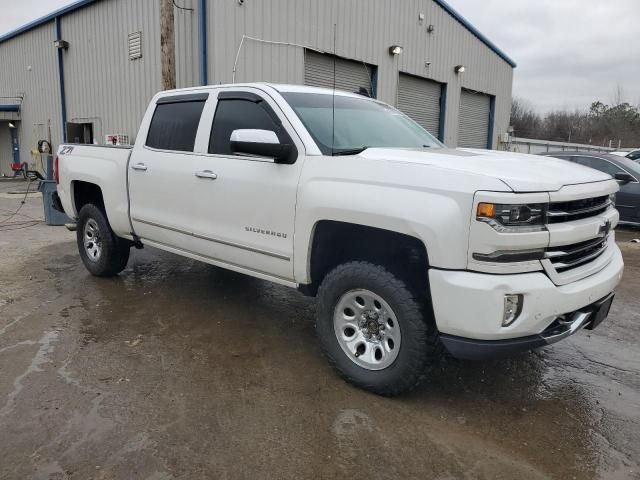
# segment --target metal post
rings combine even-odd
[[[67,139],[66,124],[67,120],[66,99],[64,77],[63,48],[57,48],[57,57],[59,82],[61,109],[61,117],[62,123],[61,127],[62,133],[62,142],[66,143]],[[62,40],[61,27],[61,17],[56,17],[55,20],[56,40]]]
[[[200,75],[200,84],[204,86],[208,84],[207,39],[207,19],[206,0],[199,0],[199,16],[198,20],[199,28],[199,42],[200,46],[199,53]]]

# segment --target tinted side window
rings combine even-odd
[[[584,162],[579,162],[583,164],[590,167],[613,176],[617,173],[623,172],[623,170],[611,163],[605,160],[593,157],[580,157],[581,160],[584,160]]]
[[[150,147],[160,149],[191,152],[194,148],[196,133],[205,101],[183,101],[175,103],[165,103],[157,105],[151,122],[146,142],[146,145]]]
[[[290,143],[290,139],[280,124],[275,122],[271,108],[263,103],[265,102],[233,98],[235,99],[222,99],[218,101],[212,127],[208,149],[209,153],[231,155],[230,138],[233,131],[239,129],[258,129],[274,131],[277,135],[281,143]]]
[[[628,158],[632,160],[640,160],[640,151],[633,151],[627,155],[627,159]]]

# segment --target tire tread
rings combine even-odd
[[[410,363],[405,369],[408,373],[388,384],[378,384],[364,381],[349,374],[340,364],[329,349],[328,339],[321,339],[320,343],[323,353],[331,366],[340,376],[348,382],[359,387],[384,396],[395,396],[413,390],[424,380],[427,363],[430,357],[442,356],[444,348],[438,337],[437,329],[429,317],[426,306],[411,291],[402,280],[396,277],[387,270],[381,266],[362,261],[354,261],[340,265],[327,274],[319,288],[317,297],[318,305],[316,312],[316,327],[321,322],[332,321],[334,305],[327,305],[327,300],[331,297],[329,290],[346,275],[362,277],[372,283],[384,282],[394,298],[395,302],[403,305],[404,313],[401,322],[404,326],[405,331],[410,330],[414,332],[411,350],[408,356]],[[403,342],[401,348],[405,347],[408,342]],[[351,361],[345,356],[342,360]]]

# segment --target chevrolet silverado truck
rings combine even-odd
[[[569,336],[583,328],[594,329],[607,315],[623,271],[623,260],[613,235],[620,216],[612,204],[619,185],[609,175],[558,159],[496,151],[448,148],[398,110],[377,100],[355,94],[308,87],[260,83],[211,86],[160,92],[154,96],[145,114],[134,147],[107,147],[67,144],[60,146],[55,164],[58,194],[65,213],[74,220],[80,257],[91,275],[115,276],[126,267],[131,247],[149,246],[298,289],[317,298],[316,328],[319,342],[331,365],[349,382],[379,394],[395,395],[415,387],[429,364],[447,351],[458,358],[476,359],[546,346]]]

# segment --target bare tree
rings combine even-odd
[[[512,102],[510,123],[513,127],[515,136],[527,138],[537,138],[541,133],[542,119],[527,100],[519,98],[514,98]]]
[[[640,107],[622,101],[608,105],[600,101],[593,102],[588,110],[558,110],[549,112],[543,117],[537,114],[529,102],[517,98],[513,100],[511,115],[511,123],[514,127],[516,136],[566,142],[604,145],[611,141],[617,146],[619,142],[624,146],[629,147],[640,146]],[[614,95],[618,101],[625,97],[622,87],[618,87]]]

